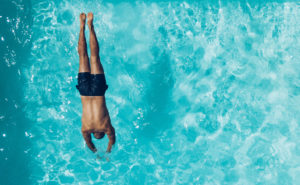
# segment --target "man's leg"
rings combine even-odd
[[[87,46],[85,36],[85,27],[86,15],[83,13],[81,13],[80,16],[80,31],[78,45],[78,51],[80,64],[79,68],[79,72],[90,72],[90,68],[88,56],[87,51]]]
[[[90,32],[90,48],[91,54],[90,58],[91,66],[91,74],[103,74],[104,72],[103,67],[100,61],[99,52],[99,47],[98,43],[94,29],[93,22],[93,14],[90,12],[87,17],[88,17],[88,24],[87,22]]]

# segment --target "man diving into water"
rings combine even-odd
[[[90,32],[90,51],[91,49],[90,64],[87,52],[87,46],[85,36],[85,26],[86,16],[83,12],[80,15],[80,30],[78,46],[79,61],[80,61],[78,77],[78,85],[75,87],[78,89],[81,96],[82,108],[82,126],[81,131],[87,145],[93,152],[98,151],[92,141],[91,134],[93,134],[96,139],[100,139],[104,137],[105,134],[107,134],[109,141],[107,149],[107,152],[110,152],[113,144],[115,143],[115,131],[111,123],[110,117],[106,105],[105,98],[104,94],[108,87],[106,83],[103,67],[100,61],[99,52],[99,48],[98,43],[94,29],[93,22],[93,14],[88,12],[87,19],[87,24],[89,28]]]

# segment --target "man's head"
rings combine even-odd
[[[102,139],[104,137],[105,133],[103,132],[95,132],[94,135],[95,138],[98,139]]]

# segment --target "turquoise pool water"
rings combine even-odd
[[[300,184],[300,45],[300,3],[289,1],[268,1],[264,2],[228,1],[125,1],[90,1],[70,0],[66,1],[34,0],[5,0],[0,9],[0,70],[1,74],[0,111],[0,174],[1,184],[180,184],[238,184],[243,185],[264,184]],[[79,95],[75,88],[79,62],[76,48],[79,30],[79,12],[94,12],[96,33],[100,44],[100,54],[109,87],[106,94],[107,104],[116,133],[117,141],[111,153],[105,154],[108,138],[94,142],[99,150],[97,155],[92,154],[85,145],[80,132],[81,103]]]

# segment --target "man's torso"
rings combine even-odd
[[[95,125],[98,129],[104,130],[107,123],[110,122],[109,114],[107,109],[104,96],[81,96],[82,106],[82,122],[85,124],[82,124],[86,127],[92,126],[92,124],[94,129]],[[87,128],[82,128],[85,129],[89,129]]]

